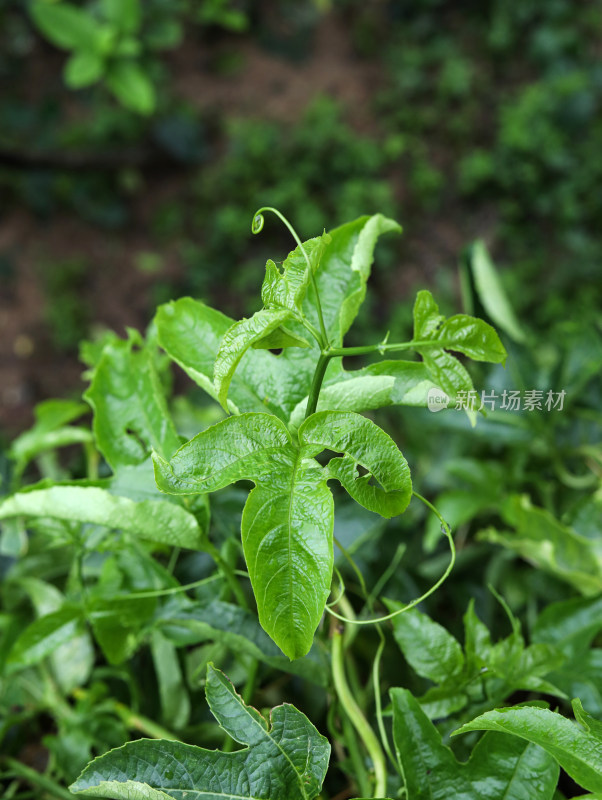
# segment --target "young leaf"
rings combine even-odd
[[[145,501],[137,503],[123,497],[117,497],[102,489],[94,487],[54,486],[50,488],[19,492],[0,502],[0,519],[22,516],[33,518],[49,518],[78,523],[90,523],[126,531],[147,540],[193,549],[202,549],[205,532],[200,529],[197,520],[182,508],[172,503],[159,501]]]
[[[126,107],[142,115],[149,115],[154,112],[156,105],[156,99],[154,87],[143,68],[135,61],[127,59],[120,59],[112,64],[106,75],[106,83],[118,100]]]
[[[418,293],[414,308],[414,341],[428,343],[416,348],[422,358],[434,383],[446,392],[450,397],[455,398],[459,392],[469,392],[473,390],[472,380],[463,365],[446,350],[462,352],[473,359],[495,363],[505,362],[507,354],[494,329],[482,320],[464,315],[457,315],[446,320],[439,313],[439,309],[430,292],[423,290]],[[472,424],[475,419],[475,412],[468,408],[468,414]]]
[[[292,318],[292,313],[286,309],[263,309],[248,319],[244,319],[235,323],[225,333],[217,354],[214,367],[214,381],[217,398],[224,409],[228,411],[227,401],[229,386],[233,375],[240,361],[249,348],[259,344],[280,328],[282,324]]]
[[[401,226],[380,214],[365,216],[337,228],[329,232],[331,240],[323,255],[316,273],[316,280],[320,296],[327,334],[332,346],[340,346],[344,336],[351,326],[365,297],[367,283],[370,273],[374,255],[374,250],[379,237],[388,232],[401,232]],[[318,324],[313,293],[309,290],[303,309],[313,323]]]
[[[139,334],[131,332],[129,340],[125,341],[119,339],[106,345],[101,358],[93,374],[92,382],[84,397],[94,410],[93,430],[99,448],[114,471],[120,466],[137,464],[147,458],[152,448],[168,459],[181,444],[170,417],[163,390],[149,351],[143,344]]]
[[[419,362],[399,361],[383,361],[355,371],[348,371],[341,369],[325,380],[318,402],[317,411],[347,411],[360,412],[394,405],[427,406],[428,390],[435,387],[424,364]],[[308,399],[304,398],[293,410],[289,422],[292,427],[298,428],[304,420]]]
[[[312,800],[319,793],[329,761],[330,746],[304,715],[291,705],[284,704],[273,709],[269,721],[253,708],[246,705],[223,674],[210,665],[207,672],[206,693],[211,712],[224,730],[246,747],[235,752],[225,753],[164,740],[139,740],[112,751],[92,762],[70,788],[73,793],[122,800],[158,800],[162,798],[180,798],[187,795],[211,798],[235,798],[254,800]]]
[[[458,762],[449,747],[443,745],[440,734],[408,690],[394,688],[391,692],[393,708],[393,736],[398,760],[404,777],[407,796],[413,800],[447,800],[460,797],[464,800],[551,800],[554,794],[559,771],[552,757],[535,745],[518,741],[495,734],[488,734],[479,741],[467,763]]]
[[[344,457],[332,459],[328,465],[328,473],[338,480],[353,498],[367,509],[388,518],[401,514],[407,507],[411,498],[412,487],[409,467],[405,459],[391,438],[371,420],[351,412],[335,412],[326,411],[313,414],[299,428],[299,442],[306,447],[307,454],[315,455],[325,449],[344,453]],[[357,471],[358,464],[369,471],[360,477]],[[372,476],[380,483],[381,487],[370,484]]]
[[[176,363],[202,388],[216,400],[217,396],[213,381],[215,359],[225,333],[235,322],[217,311],[195,300],[183,298],[160,307],[155,318],[160,345]],[[294,365],[269,353],[254,349],[249,349],[231,379],[228,394],[229,409],[235,413],[254,411],[269,411],[286,421],[291,409],[307,393],[311,379],[311,371],[304,381]]]
[[[592,792],[602,792],[602,723],[584,712],[579,700],[573,700],[573,708],[578,724],[557,713],[544,708],[526,707],[496,709],[480,716],[455,731],[454,735],[476,730],[489,730],[509,733],[540,746],[555,759],[558,763],[579,785]]]
[[[301,311],[303,302],[310,279],[307,263],[301,250],[298,246],[285,260],[281,271],[273,260],[268,260],[266,267],[266,275],[262,286],[261,295],[265,308],[275,308],[288,309],[293,312]],[[314,275],[317,270],[324,253],[331,240],[327,233],[303,243]]]

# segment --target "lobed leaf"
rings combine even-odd
[[[224,409],[228,411],[227,401],[229,386],[235,371],[240,361],[250,347],[255,346],[278,330],[282,324],[292,318],[292,313],[286,309],[264,309],[257,312],[251,317],[234,323],[225,333],[216,356],[214,367],[214,382],[217,398]]]
[[[366,508],[388,518],[398,515],[406,509],[411,499],[412,487],[409,467],[401,452],[391,438],[371,420],[351,412],[337,412],[326,411],[313,414],[299,428],[299,441],[313,455],[326,449],[344,453],[342,458],[331,459],[328,465],[329,475],[337,479],[354,499]],[[357,471],[357,464],[369,471],[361,477]],[[372,476],[379,482],[380,486],[371,485]]]
[[[165,740],[139,740],[109,752],[92,762],[69,789],[76,794],[127,800],[153,800],[201,795],[209,800],[230,800],[234,798],[254,800],[311,800],[319,793],[329,761],[330,746],[304,715],[291,705],[284,704],[272,710],[269,722],[253,708],[246,705],[223,674],[209,664],[206,687],[207,699],[212,713],[221,727],[246,747],[235,752],[224,753]]]

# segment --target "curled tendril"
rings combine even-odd
[[[450,560],[448,565],[442,576],[427,591],[417,598],[403,607],[387,615],[372,619],[362,620],[350,619],[339,614],[332,609],[331,604],[326,604],[326,611],[337,619],[346,623],[357,625],[368,625],[383,622],[393,618],[406,611],[414,607],[423,601],[439,588],[446,579],[452,570],[455,563],[456,555],[455,547],[450,527],[435,507],[427,500],[415,491],[411,494],[418,499],[432,511],[439,520],[441,524],[442,530],[448,540],[450,552]]]
[[[253,234],[257,234],[261,232],[264,226],[265,218],[261,212],[256,212],[254,216],[252,221],[251,230]]]

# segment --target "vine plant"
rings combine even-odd
[[[254,215],[252,230],[257,234],[264,226],[263,212],[272,211],[287,225],[298,244],[280,269],[269,260],[261,292],[264,307],[248,319],[239,320],[225,331],[215,360],[212,390],[226,412],[234,413],[187,442],[168,460],[154,453],[156,483],[162,492],[183,495],[207,494],[244,478],[256,483],[249,495],[242,515],[242,544],[262,626],[290,660],[302,657],[309,651],[330,591],[333,569],[334,502],[327,481],[336,479],[358,504],[389,519],[406,510],[412,496],[411,472],[401,451],[382,429],[354,409],[366,403],[378,404],[367,386],[350,401],[345,399],[355,393],[341,365],[342,357],[414,349],[423,355],[423,365],[407,362],[390,363],[398,381],[406,380],[405,369],[416,379],[416,366],[424,383],[430,379],[452,392],[471,381],[460,362],[445,350],[451,348],[483,361],[502,362],[507,355],[494,329],[481,320],[461,314],[444,321],[429,292],[420,292],[414,311],[414,340],[344,348],[342,340],[363,301],[376,237],[399,226],[378,214],[302,244],[286,219],[276,209],[262,208]],[[230,387],[238,365],[249,349],[284,349],[278,363],[288,368],[270,375],[264,385],[256,385],[256,396],[269,410],[260,412],[242,407],[237,395],[229,401]],[[325,450],[340,453],[322,466],[315,458]],[[308,385],[307,397],[299,398],[287,421],[281,417]],[[330,390],[328,401],[320,403],[326,376]]]
[[[477,680],[490,687],[494,705],[518,687],[565,696],[544,678],[555,655],[545,640],[526,649],[516,620],[509,638],[494,645],[470,606],[465,617],[466,653],[449,633],[413,607],[426,595],[404,606],[387,600],[388,615],[372,614],[378,586],[369,595],[358,572],[371,616],[356,616],[339,574],[337,597],[329,603],[334,571],[334,499],[328,482],[336,480],[357,504],[388,519],[404,512],[413,497],[423,501],[439,521],[452,549],[449,567],[427,594],[435,590],[454,564],[451,530],[433,506],[413,490],[407,460],[389,435],[361,412],[398,404],[425,406],[430,389],[444,390],[452,401],[459,392],[473,390],[471,378],[455,353],[477,360],[503,364],[507,354],[492,326],[463,313],[444,319],[428,290],[417,293],[412,339],[347,347],[343,341],[364,299],[376,242],[383,233],[400,231],[398,224],[380,214],[360,218],[304,243],[277,209],[261,208],[253,217],[252,232],[260,233],[266,212],[272,212],[286,224],[298,244],[280,266],[268,260],[261,292],[263,307],[250,318],[235,322],[199,301],[185,298],[160,306],[146,342],[133,331],[128,340],[110,339],[99,352],[89,351],[91,385],[85,397],[94,410],[93,434],[67,424],[81,413],[81,407],[57,404],[42,409],[36,427],[12,446],[20,476],[30,459],[47,448],[79,441],[88,452],[89,478],[83,481],[44,481],[12,493],[0,503],[0,517],[9,527],[9,546],[18,549],[22,516],[39,525],[59,520],[78,546],[70,580],[82,596],[34,622],[14,643],[8,663],[29,666],[53,655],[62,634],[86,636],[78,626],[86,619],[110,664],[123,662],[139,642],[134,620],[154,618],[181,629],[192,609],[182,592],[223,577],[241,608],[219,601],[194,613],[202,628],[225,633],[252,658],[310,679],[317,663],[310,651],[325,610],[330,616],[330,684],[337,702],[368,755],[350,752],[361,796],[383,798],[403,784],[407,799],[460,796],[474,800],[553,799],[559,764],[588,790],[602,792],[601,727],[575,700],[576,724],[542,707],[518,707],[502,713],[488,705],[456,732],[488,730],[467,763],[458,763],[429,719],[461,709]],[[179,742],[146,720],[144,729],[157,740],[136,740],[96,758],[70,787],[75,794],[136,800],[194,797],[219,799],[312,800],[321,792],[331,747],[302,712],[285,703],[266,716],[250,706],[256,676],[256,660],[240,696],[219,669],[209,663],[205,688],[210,711],[226,734],[244,747],[234,752],[207,750]],[[85,558],[101,538],[96,533],[89,544],[74,525],[84,523],[176,548],[204,550],[214,557],[221,574],[179,587],[169,575],[168,588],[107,597],[101,587],[86,587]],[[222,407],[228,416],[182,444],[168,410],[158,370],[156,344]],[[242,544],[248,572],[240,573],[209,538],[209,494],[240,480],[253,481],[242,515]],[[391,691],[393,748],[387,734],[379,687],[379,664],[385,640],[379,623],[392,619],[396,639],[416,672],[438,683],[419,703],[405,688]],[[381,640],[373,661],[377,733],[363,713],[346,674],[345,651],[353,625],[375,625]],[[177,663],[174,646],[151,626],[157,669],[170,682]],[[253,616],[238,575],[249,577],[261,625],[273,642],[251,633]],[[366,354],[381,355],[380,361],[352,371],[342,360]],[[101,480],[96,473],[93,442],[114,474]],[[387,359],[389,354],[414,350],[422,360]],[[117,567],[108,559],[105,582],[113,589]],[[165,594],[173,604],[159,611],[153,603]]]

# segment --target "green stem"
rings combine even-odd
[[[373,764],[375,776],[374,798],[381,798],[386,796],[386,787],[387,773],[385,757],[377,737],[365,718],[349,688],[345,674],[343,638],[344,630],[342,626],[335,625],[333,629],[332,642],[332,670],[334,686],[339,700],[344,710],[358,733],[368,752]]]
[[[173,741],[182,741],[170,731],[148,718],[133,711],[125,705],[116,701],[114,707],[116,712],[122,720],[128,729],[138,731],[149,737],[157,739],[165,739]]]
[[[257,210],[253,218],[252,233],[258,233],[263,229],[264,220],[262,212],[266,211],[270,211],[276,215],[286,226],[296,242],[306,260],[310,282],[314,291],[322,341],[320,345],[324,348],[328,346],[328,339],[316,280],[308,257],[304,247],[299,238],[295,230],[286,218],[276,209],[272,207],[263,207]]]
[[[236,579],[235,573],[216,547],[210,542],[207,548],[209,553],[213,558],[224,576],[229,586],[241,607],[248,610],[248,603],[245,595],[240,585]]]
[[[379,625],[376,626],[380,641],[374,660],[373,665],[373,683],[376,715],[379,732],[383,747],[389,759],[395,770],[399,771],[398,765],[393,757],[383,720],[380,690],[380,663],[385,644],[385,637]]]
[[[307,418],[315,413],[322,384],[328,364],[331,357],[329,354],[322,353],[319,358],[316,366],[308,400],[305,418]]]
[[[49,793],[54,797],[66,800],[73,800],[74,795],[70,792],[45,775],[10,757],[5,757],[4,762],[13,774],[19,777]]]
[[[356,356],[378,352],[382,354],[386,352],[402,351],[410,349],[425,348],[452,348],[454,343],[450,341],[436,340],[419,341],[411,340],[413,341],[398,343],[382,343],[371,345],[351,347],[330,348],[327,352],[330,357]]]

